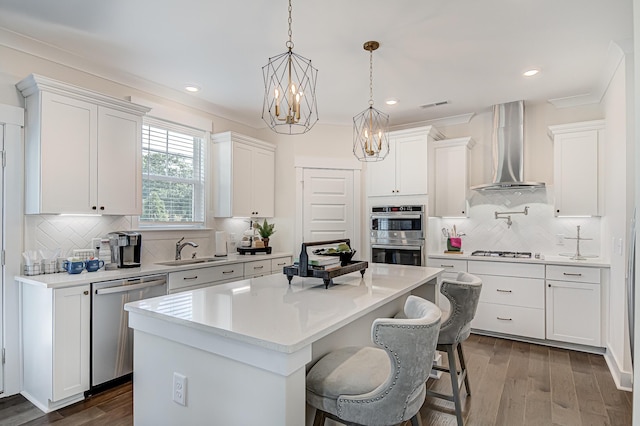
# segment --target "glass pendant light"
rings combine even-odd
[[[311,61],[293,52],[294,44],[292,40],[291,18],[292,6],[289,0],[288,35],[289,39],[286,43],[287,51],[269,59],[269,63],[262,68],[265,88],[262,117],[269,127],[277,133],[288,134],[300,134],[308,132],[318,120],[316,97],[315,92],[316,88],[317,70],[311,65]]]
[[[369,107],[353,118],[354,124],[354,130],[353,153],[360,161],[367,162],[381,161],[388,155],[389,151],[388,130],[389,116],[374,108],[373,91],[373,51],[379,48],[379,42],[375,41],[368,41],[363,45],[364,49],[370,52],[370,92]]]

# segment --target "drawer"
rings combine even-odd
[[[504,276],[535,278],[545,278],[545,265],[541,264],[532,264],[511,262],[493,261],[468,261],[468,272],[472,274],[480,274]]]
[[[258,275],[271,274],[271,259],[266,260],[252,261],[244,263],[244,276],[249,277]]]
[[[477,275],[483,282],[480,298],[481,302],[493,303],[505,305],[544,309],[545,303],[545,291],[544,280],[540,279]]]
[[[221,265],[212,267],[172,272],[168,273],[168,291],[182,289],[189,287],[193,288],[196,286],[201,286],[208,283],[212,284],[218,281],[227,280],[235,278],[239,279],[243,279],[243,269],[241,264],[232,264],[230,265]]]
[[[283,269],[284,266],[288,266],[292,264],[292,258],[289,256],[281,258],[276,258],[271,260],[271,272],[276,273],[282,273]]]
[[[551,280],[564,281],[581,282],[599,284],[601,280],[600,268],[596,268],[577,266],[547,265],[546,268],[546,279]]]
[[[444,268],[445,272],[443,274],[448,272],[452,273],[453,272],[467,271],[467,261],[458,259],[428,259],[428,266],[438,268]]]
[[[545,316],[544,309],[539,309],[518,307],[480,302],[475,316],[471,325],[473,329],[482,330],[519,336],[541,339],[545,339]]]

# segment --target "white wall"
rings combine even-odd
[[[627,236],[633,211],[632,183],[635,175],[633,165],[633,130],[628,119],[633,113],[633,102],[626,102],[632,95],[633,55],[628,53],[627,58],[623,57],[619,64],[602,101],[606,118],[605,181],[605,215],[603,219],[603,237],[602,246],[605,253],[611,262],[608,300],[607,357],[609,361],[620,374],[617,380],[624,387],[631,388],[631,364],[628,337],[625,285]]]

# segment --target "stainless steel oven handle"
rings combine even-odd
[[[398,245],[382,245],[374,244],[370,246],[373,248],[387,249],[396,250],[410,250],[419,251],[421,250],[421,246]]]
[[[371,219],[390,219],[390,218],[394,219],[398,218],[403,219],[422,219],[422,215],[416,214],[374,214],[376,215],[371,215]]]
[[[126,292],[133,290],[136,290],[154,286],[165,285],[167,280],[161,279],[159,280],[154,280],[146,282],[141,282],[140,284],[126,285],[117,286],[100,289],[96,290],[94,294],[98,295],[110,294]]]

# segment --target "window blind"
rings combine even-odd
[[[141,224],[166,225],[176,224],[185,225],[190,224],[195,225],[204,224],[204,148],[205,132],[168,122],[150,119],[145,119],[142,130],[143,186],[143,210],[140,220]]]

